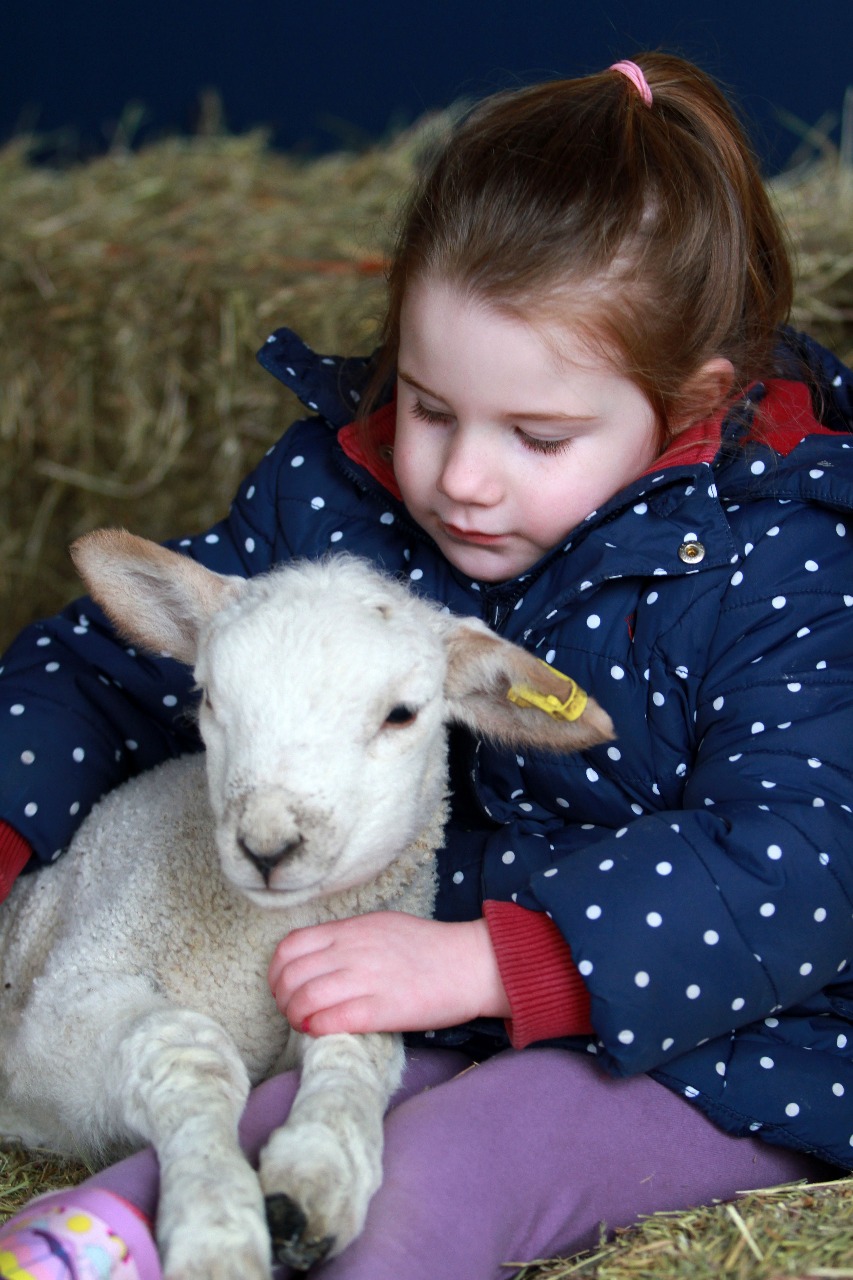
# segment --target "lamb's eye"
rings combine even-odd
[[[405,704],[398,704],[391,709],[384,722],[385,726],[391,726],[398,727],[410,725],[414,722],[417,716],[417,710],[412,708]]]
[[[203,693],[203,704],[206,709],[212,712],[213,708],[212,702],[209,694],[206,688]]]

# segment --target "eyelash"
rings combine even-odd
[[[548,455],[554,455],[564,452],[571,444],[571,438],[551,440],[532,437],[515,426],[514,432],[524,448],[534,453]],[[412,404],[411,409],[412,416],[422,421],[436,425],[446,423],[451,419],[451,415],[430,409],[419,400],[415,400]]]
[[[531,437],[516,427],[515,432],[523,447],[535,453],[549,455],[555,455],[564,452],[572,443],[571,438],[557,439],[542,439]]]
[[[414,400],[411,408],[412,416],[427,423],[438,424],[446,422],[450,420],[451,415],[430,409],[418,400]]]

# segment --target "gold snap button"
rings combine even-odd
[[[703,544],[696,540],[684,541],[678,549],[678,555],[682,562],[693,565],[699,563],[704,559],[705,553],[705,549]]]

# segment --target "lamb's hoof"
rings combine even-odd
[[[320,1239],[306,1238],[307,1220],[303,1210],[286,1194],[274,1194],[265,1198],[267,1220],[271,1238],[273,1255],[277,1262],[288,1265],[297,1270],[307,1271],[311,1266],[325,1258],[334,1244],[334,1236],[326,1236]]]

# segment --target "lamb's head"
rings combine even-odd
[[[290,564],[251,579],[214,574],[188,558],[120,531],[99,531],[75,542],[71,553],[91,593],[130,640],[193,665],[202,696],[199,711],[221,862],[225,876],[260,906],[287,906],[371,880],[421,833],[441,803],[446,789],[446,735],[449,722],[464,723],[477,734],[515,745],[570,752],[611,738],[611,721],[595,703],[525,651],[501,639],[476,620],[453,617],[361,560],[346,556]]]

